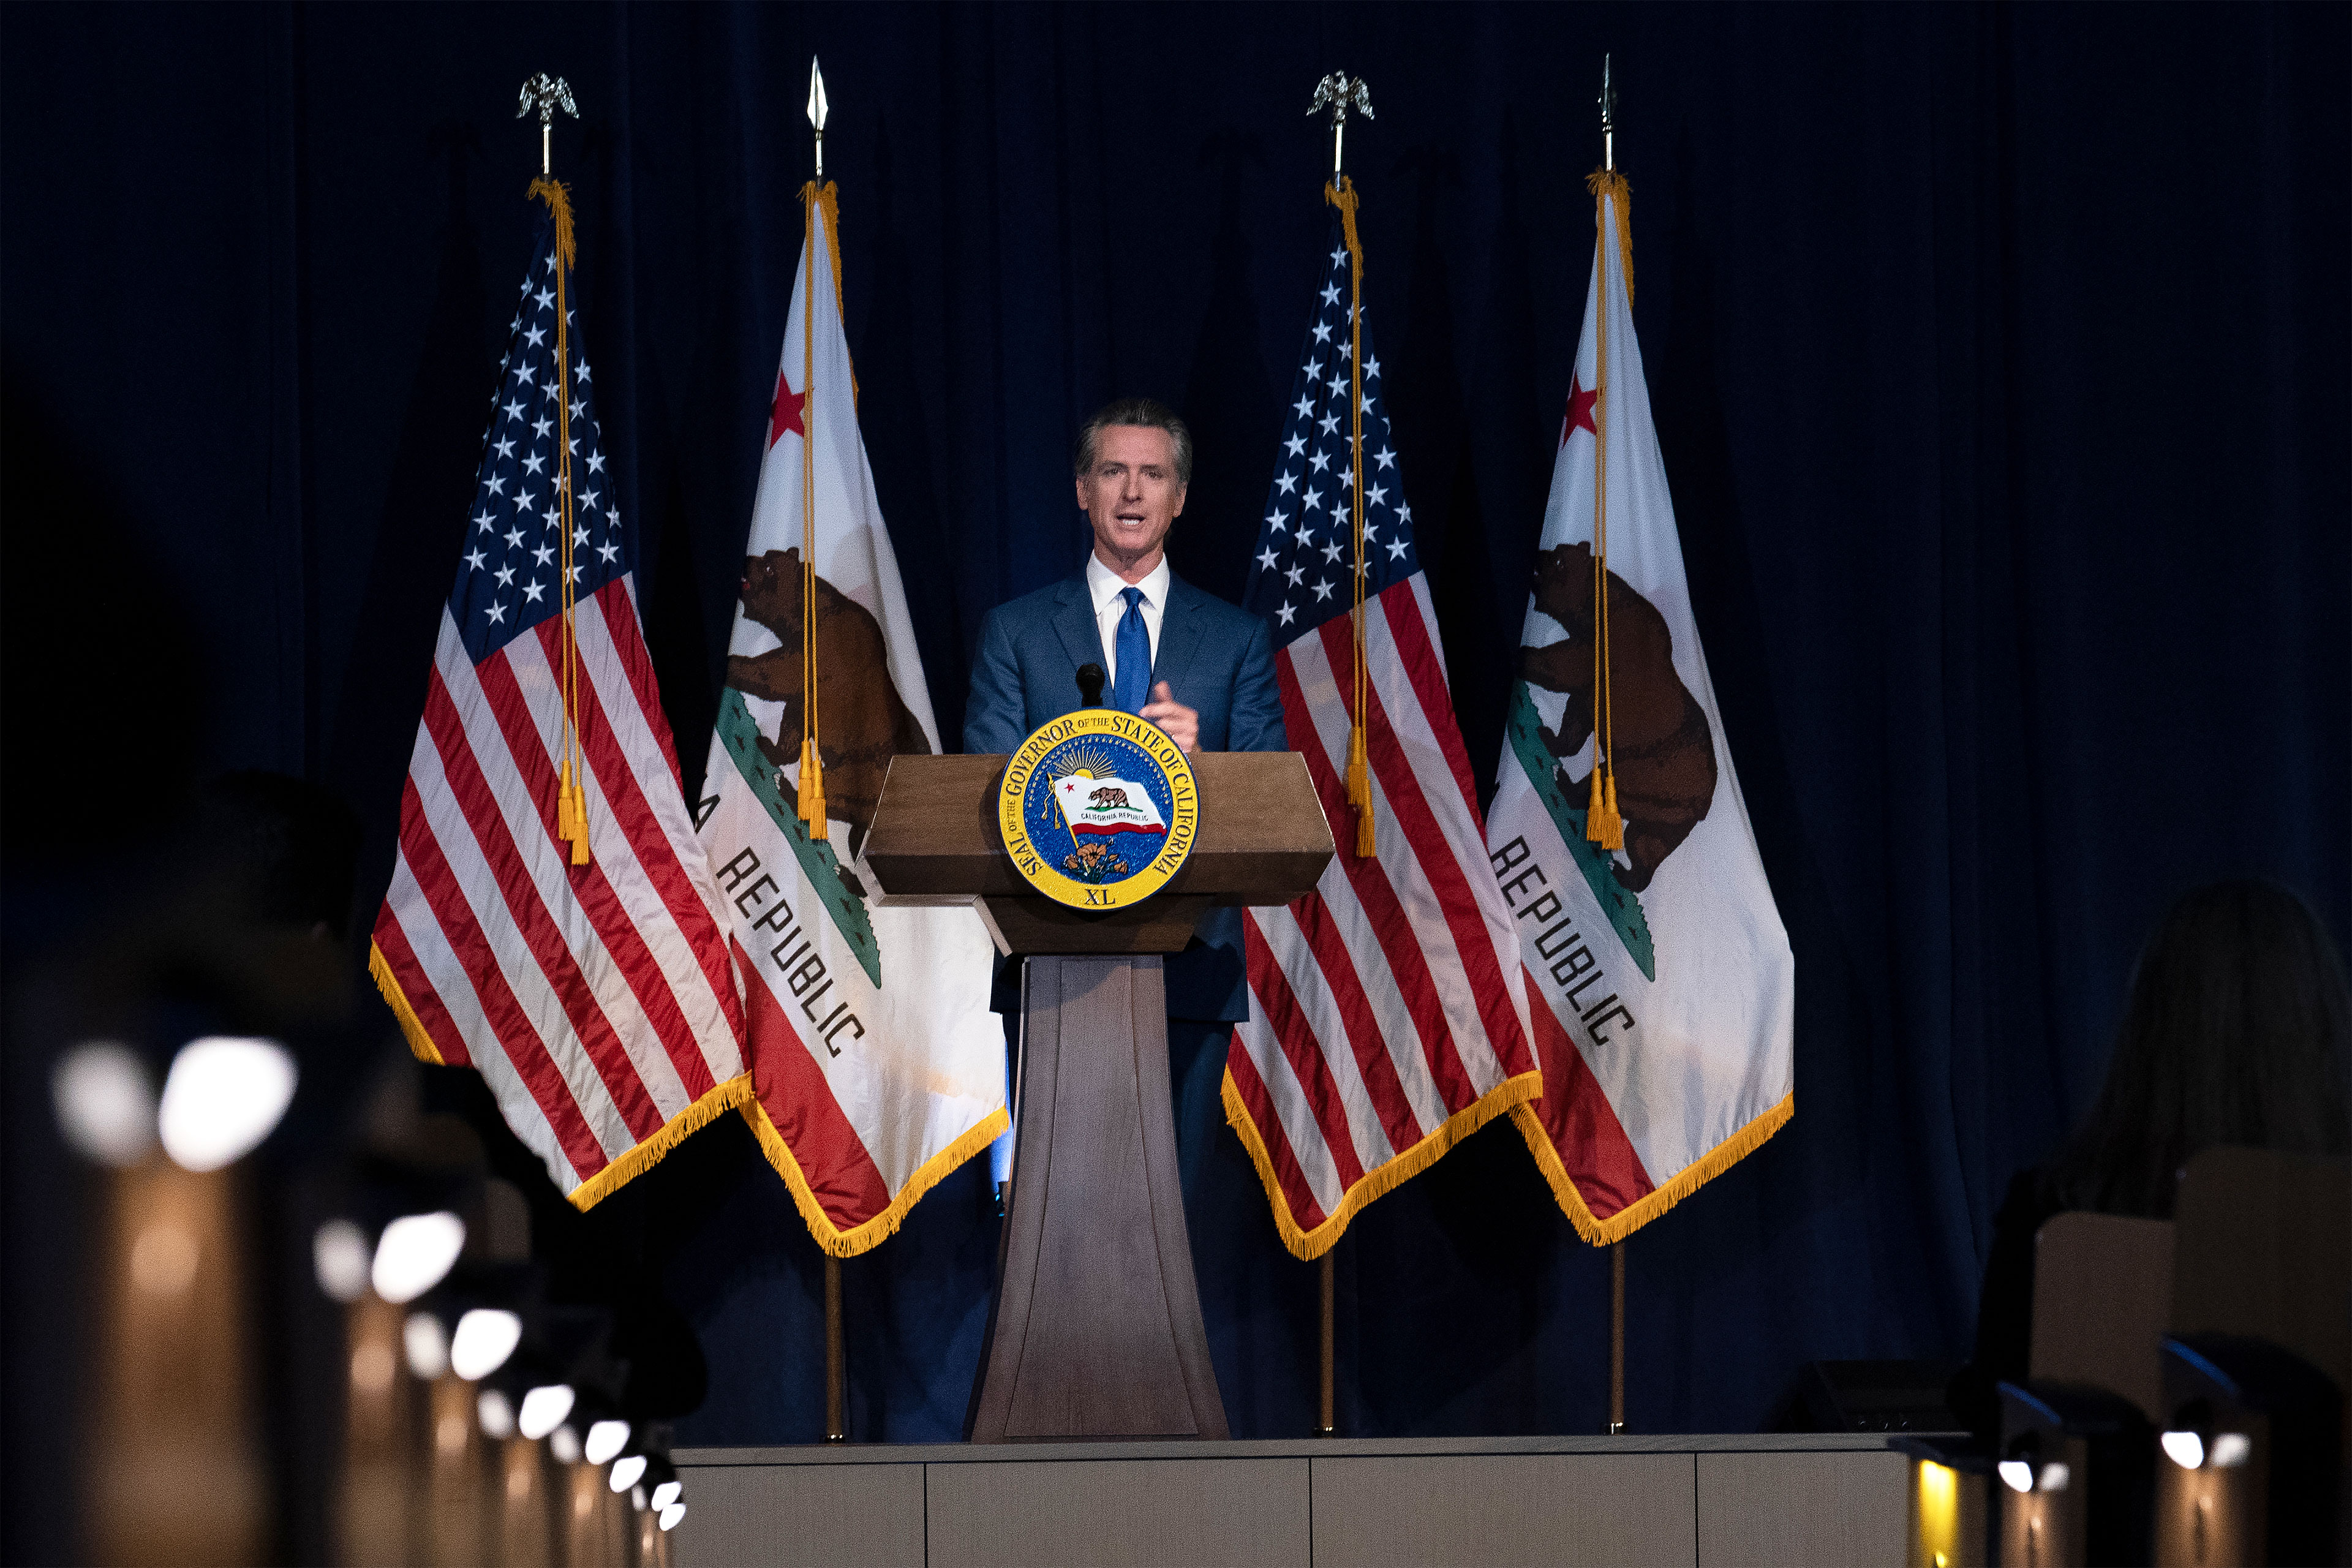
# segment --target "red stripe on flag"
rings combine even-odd
[[[1318,896],[1295,903],[1289,910],[1320,968],[1346,1025],[1350,1047],[1370,1103],[1395,1153],[1411,1148],[1431,1129],[1422,1128],[1389,1052],[1387,1043],[1364,988],[1355,961],[1325,901]]]
[[[891,1196],[879,1169],[834,1097],[832,1089],[741,943],[730,936],[735,960],[748,978],[745,985],[747,1021],[755,1047],[751,1053],[755,1093],[760,1105],[790,1150],[820,1207],[838,1231],[851,1230],[883,1213]]]
[[[660,701],[657,681],[642,633],[634,595],[633,574],[614,580],[592,595],[605,624],[613,648],[634,692],[639,710],[682,795],[682,775],[670,728]],[[551,622],[542,622],[540,630],[543,640],[551,637]],[[722,995],[730,991],[732,986],[721,986]]]
[[[1489,1043],[1506,1078],[1533,1068],[1482,911],[1441,825],[1437,821],[1375,689],[1367,683],[1368,745],[1370,764],[1442,910],[1466,974]],[[1336,618],[1320,627],[1328,656],[1338,668],[1348,647],[1345,621]],[[1469,847],[1481,858],[1486,853],[1482,843]]]
[[[744,1024],[736,982],[720,930],[623,753],[617,727],[600,723],[593,737],[583,735],[608,802],[616,810],[646,874],[679,928],[737,1038],[742,1038]],[[639,712],[677,777],[677,766],[635,616],[634,601],[620,593],[617,582],[595,595],[596,609],[621,665],[627,673]],[[556,668],[555,622],[541,622],[539,631],[551,668]],[[598,718],[610,719],[600,696]],[[615,605],[627,613],[615,617]]]
[[[694,885],[674,844],[631,766],[607,700],[618,696],[597,688],[583,661],[581,741],[587,761],[646,879],[671,917],[719,1004],[729,1026],[740,1036],[742,1025],[734,976],[719,924]],[[561,669],[560,627],[552,617],[536,628],[551,669]],[[709,1086],[708,1069],[688,1029],[670,1049],[682,1064],[681,1048],[693,1057],[703,1078],[695,1098]],[[609,605],[600,605],[608,636],[614,631]]]
[[[409,1009],[445,1066],[465,1067],[473,1065],[461,1032],[441,1002],[436,989],[418,961],[388,899],[378,913],[373,942],[392,973]]]
[[[1351,885],[1412,1016],[1432,1080],[1449,1112],[1465,1108],[1477,1098],[1451,1040],[1451,1030],[1421,942],[1381,862],[1343,851],[1334,860]],[[1306,761],[1328,819],[1343,825],[1354,820],[1342,781],[1322,744],[1300,686],[1291,653],[1286,647],[1275,658],[1288,741]]]
[[[513,838],[464,729],[437,665],[432,673],[423,721],[441,757],[446,783],[468,826],[529,955],[535,960],[593,1068],[606,1087],[634,1142],[645,1140],[665,1124],[552,916]],[[535,731],[527,748],[512,749],[518,767],[532,751],[544,751]],[[482,662],[476,674],[495,666],[505,668],[506,654],[501,650]],[[552,843],[552,826],[542,807],[538,814]]]
[[[1531,973],[1527,975],[1537,1055],[1544,1076],[1541,1099],[1528,1103],[1594,1218],[1606,1219],[1650,1194],[1654,1187],[1582,1055],[1559,1022]]]
[[[516,999],[436,837],[413,777],[404,784],[401,850],[451,949],[474,986],[485,1018],[508,1060],[546,1117],[572,1169],[583,1182],[610,1163],[548,1047]],[[437,671],[431,681],[434,690],[441,688]]]
[[[1268,951],[1261,973],[1250,973],[1251,986],[1259,995],[1267,1027],[1291,1065],[1329,1152],[1342,1193],[1362,1180],[1365,1172],[1354,1145],[1340,1092],[1310,1023],[1305,1016],[1285,973]]]
[[[1410,579],[1393,584],[1377,596],[1399,658],[1483,841],[1486,823],[1477,806],[1474,778],[1437,653]]]
[[[1317,1201],[1253,1059],[1237,1036],[1229,1047],[1228,1071],[1274,1167],[1278,1186],[1290,1211],[1292,1221],[1303,1230],[1312,1230],[1325,1222],[1328,1215]]]
[[[599,862],[592,859],[586,867],[569,868],[566,881],[678,1073],[688,1101],[698,1099],[715,1084],[689,1026],[652,950]],[[501,655],[477,667],[477,678],[548,839],[568,858],[569,845],[558,839],[552,806],[560,789],[560,779],[545,750],[545,742],[507,657]],[[579,705],[583,750],[590,734],[607,729],[591,693]],[[625,818],[621,825],[635,848],[642,847]],[[600,766],[596,778],[603,784],[607,776]],[[551,616],[541,629],[559,625]]]

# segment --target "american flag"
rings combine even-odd
[[[395,871],[374,926],[371,968],[420,1058],[479,1070],[512,1128],[580,1207],[597,1202],[698,1125],[746,1098],[741,1008],[708,867],[689,817],[634,595],[635,549],[593,413],[592,366],[582,345],[553,212],[542,214],[492,410],[457,580],[446,603],[403,799]],[[569,482],[578,734],[589,856],[575,866],[558,808],[565,742],[564,498]]]
[[[1244,935],[1252,1011],[1230,1047],[1224,1090],[1228,1117],[1256,1161],[1286,1245],[1304,1259],[1327,1251],[1360,1208],[1435,1159],[1463,1135],[1538,1092],[1516,936],[1488,863],[1468,760],[1452,705],[1442,649],[1393,447],[1384,384],[1368,326],[1362,332],[1362,476],[1353,465],[1351,266],[1342,222],[1334,218],[1328,271],[1318,292],[1244,603],[1272,624],[1288,742],[1305,757],[1341,847],[1311,896],[1284,908],[1251,910]],[[1367,707],[1376,856],[1357,858],[1345,783],[1354,697],[1352,494],[1358,482],[1365,485]]]

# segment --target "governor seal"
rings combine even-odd
[[[1062,715],[1030,733],[1008,762],[998,793],[999,821],[1004,847],[1020,875],[1038,892],[1076,910],[1108,910],[1133,905],[1161,889],[1186,862],[1197,834],[1198,794],[1192,770],[1180,747],[1157,725],[1121,710],[1095,708]]]

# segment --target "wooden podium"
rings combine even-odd
[[[1201,753],[1190,759],[1200,793],[1199,831],[1191,858],[1161,892],[1126,910],[1084,913],[1034,893],[1014,870],[999,837],[995,795],[1005,756],[900,756],[893,760],[863,853],[887,904],[977,904],[1001,952],[1025,959],[1014,1170],[993,1311],[974,1405],[972,1441],[1191,1436],[1225,1438],[1229,1431],[1206,1346],[1178,1179],[1171,1116],[1161,954],[1181,951],[1210,907],[1285,904],[1312,890],[1335,847],[1302,758],[1286,753]]]

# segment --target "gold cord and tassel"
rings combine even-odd
[[[1630,252],[1626,247],[1625,181],[1613,169],[1596,172],[1587,182],[1596,200],[1596,368],[1592,412],[1595,439],[1593,582],[1594,663],[1592,725],[1597,744],[1588,807],[1587,839],[1612,852],[1623,848],[1623,822],[1618,806],[1613,763],[1613,704],[1611,684],[1606,519],[1608,326],[1606,256],[1601,248],[1607,241],[1608,201],[1617,198],[1619,239],[1630,300]]]
[[[1345,785],[1347,798],[1357,813],[1354,853],[1360,859],[1376,856],[1375,823],[1368,753],[1367,578],[1362,424],[1363,420],[1361,298],[1362,258],[1357,226],[1358,192],[1345,174],[1337,174],[1326,189],[1327,202],[1339,209],[1351,273],[1350,350],[1353,587],[1350,618],[1353,661],[1351,721]]]
[[[531,183],[526,195],[546,201],[555,226],[557,326],[555,352],[558,439],[555,482],[559,528],[559,589],[562,729],[559,747],[557,837],[570,845],[570,863],[574,867],[588,865],[591,856],[584,781],[586,771],[579,731],[580,688],[573,539],[575,521],[569,421],[572,383],[568,353],[568,276],[576,257],[573,223],[565,186],[544,174]]]
[[[814,180],[803,185],[803,193],[812,271],[804,289],[803,413],[803,737],[799,763],[797,813],[813,841],[826,841],[829,831],[819,744],[817,666],[818,600],[814,565],[815,532],[814,356],[814,239],[817,229],[818,186]]]

